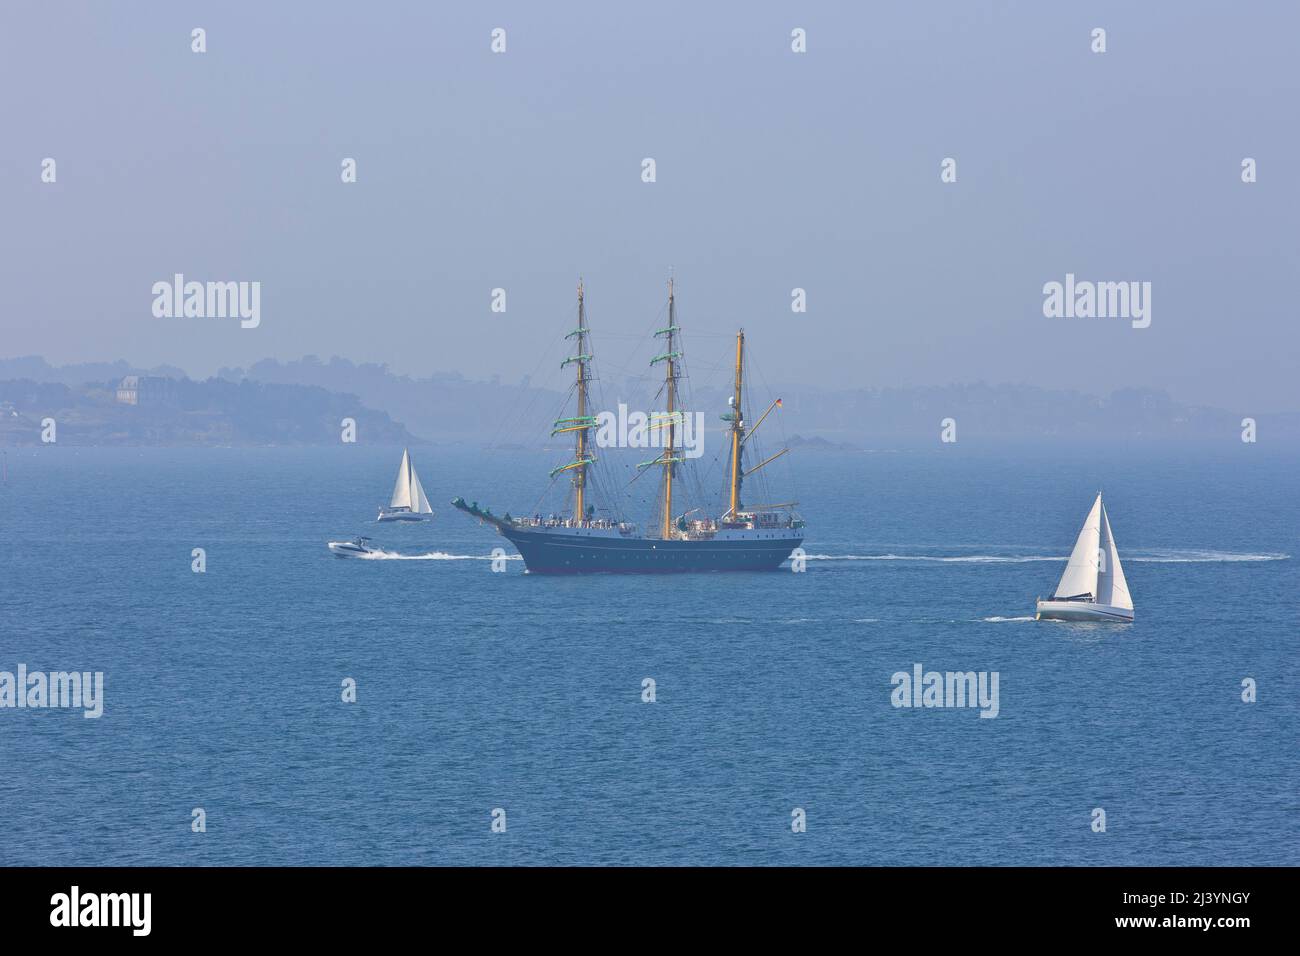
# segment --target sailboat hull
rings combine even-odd
[[[500,531],[519,551],[529,572],[544,574],[605,573],[674,573],[724,571],[773,571],[778,569],[802,543],[802,536],[786,532],[760,532],[748,537],[740,536],[707,540],[669,540],[594,534],[550,529],[528,530],[511,528]]]
[[[1131,623],[1134,619],[1134,611],[1130,609],[1081,601],[1037,601],[1036,620],[1086,621],[1107,621],[1119,623]]]
[[[421,513],[408,510],[397,510],[381,509],[377,517],[377,522],[391,522],[395,521],[414,522],[432,520],[433,513]]]

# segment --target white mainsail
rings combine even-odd
[[[1099,570],[1099,549],[1101,540],[1102,507],[1101,496],[1099,493],[1087,517],[1068,561],[1067,567],[1056,589],[1055,597],[1060,598],[1074,597],[1085,594],[1096,595],[1098,590]]]
[[[412,488],[411,479],[413,474],[408,451],[404,449],[403,457],[400,466],[390,502],[390,508],[412,508]]]
[[[1111,529],[1107,511],[1102,505],[1101,542],[1100,546],[1102,566],[1098,574],[1097,603],[1130,610],[1134,608]]]

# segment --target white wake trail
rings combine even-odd
[[[464,560],[487,561],[494,560],[492,555],[462,555],[436,551],[419,554],[405,554],[398,552],[380,550],[356,556],[364,560],[431,560],[454,561]],[[504,555],[503,560],[522,560],[520,555]]]
[[[860,561],[911,562],[985,564],[1012,564],[1042,562],[1066,562],[1068,555],[1053,556],[1036,554],[1014,555],[995,555],[983,554],[971,555],[907,554],[885,553],[876,555],[850,554],[807,554],[806,560],[855,562]],[[1153,549],[1149,550],[1133,549],[1123,553],[1123,563],[1226,563],[1289,561],[1292,555],[1285,553],[1258,553],[1205,550]]]

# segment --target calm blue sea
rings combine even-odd
[[[0,499],[0,669],[103,671],[105,712],[97,721],[66,710],[0,710],[0,864],[1300,864],[1300,681],[1297,676],[1300,528],[1296,455],[1228,441],[1222,447],[1075,449],[945,447],[931,452],[809,453],[797,463],[798,496],[809,525],[807,572],[752,575],[536,577],[515,560],[500,574],[485,559],[500,540],[444,504],[459,493],[502,511],[532,509],[553,456],[444,447],[415,449],[415,461],[438,514],[431,526],[375,526],[374,511],[390,489],[401,449],[10,449]],[[1050,593],[1100,482],[1138,611],[1134,626],[1038,624],[1029,619],[1036,595]],[[894,709],[890,675],[919,663],[927,669],[999,672],[1000,716],[982,720],[975,709]],[[360,532],[410,560],[337,560],[324,543]],[[206,549],[207,573],[191,572],[191,549]],[[506,810],[506,833],[490,832],[492,808]],[[341,681],[356,680],[358,702],[341,702]],[[1245,677],[1258,682],[1258,702],[1240,700]],[[791,832],[793,808],[806,810],[807,833]],[[657,702],[641,703],[643,678],[656,680]],[[190,832],[193,808],[205,809],[207,832]],[[1106,811],[1106,833],[1090,829],[1096,807]]]

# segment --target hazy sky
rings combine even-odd
[[[1166,387],[1178,398],[1253,412],[1299,408],[1297,198],[1300,7],[1293,3],[517,3],[6,3],[0,9],[0,280],[0,357],[38,353],[57,363],[122,358],[144,365],[175,363],[197,375],[270,356],[341,355],[420,375],[442,370],[515,382],[570,328],[575,279],[584,274],[602,358],[617,366],[655,324],[672,267],[691,360],[725,362],[725,334],[744,323],[768,379],[838,386],[1024,382],[1104,393],[1121,386]],[[181,271],[188,279],[260,281],[261,327],[241,330],[236,320],[154,318],[151,286]],[[1151,321],[1044,318],[1042,285],[1070,272],[1084,280],[1152,282]],[[191,53],[191,28],[206,28],[208,52]],[[1258,160],[1258,183],[1241,182],[1242,158]],[[357,159],[358,183],[339,181],[344,157]],[[808,312],[791,313],[792,288],[807,289]],[[944,157],[957,159],[957,183],[939,182]],[[807,54],[790,51],[792,28],[807,30]],[[492,288],[506,288],[507,312],[489,311]],[[43,158],[57,160],[57,183],[40,183]],[[1107,53],[1090,51],[1092,28],[1106,28]],[[492,28],[506,29],[507,52],[489,51]],[[642,158],[656,159],[657,183],[641,182]]]

